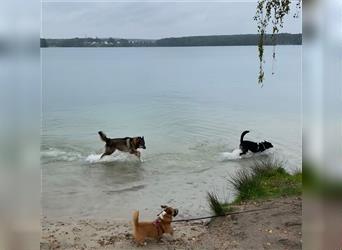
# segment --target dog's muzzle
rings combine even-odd
[[[173,215],[174,217],[178,215],[178,209],[174,209]]]

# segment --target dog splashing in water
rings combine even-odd
[[[253,152],[254,153],[261,152],[265,151],[265,150],[273,147],[273,146],[270,142],[266,141],[260,142],[258,143],[246,140],[244,140],[244,136],[250,131],[245,130],[247,131],[242,132],[240,139],[240,148],[242,152],[241,151],[240,156],[245,154],[249,151]]]
[[[101,139],[106,143],[105,146],[105,152],[101,155],[100,159],[104,157],[106,155],[110,155],[116,151],[117,150],[124,152],[128,152],[135,155],[140,159],[140,153],[137,149],[139,148],[146,149],[144,137],[135,137],[115,138],[109,138],[101,131],[98,132],[98,133]]]

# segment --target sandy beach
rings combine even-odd
[[[148,240],[145,246],[140,247],[135,244],[132,237],[132,226],[130,222],[124,221],[113,221],[109,219],[101,221],[92,220],[74,220],[71,218],[66,221],[52,221],[47,218],[42,218],[42,235],[41,250],[54,249],[169,249],[279,249],[301,249],[301,213],[302,201],[300,197],[292,197],[267,200],[260,202],[250,202],[235,207],[235,211],[241,211],[264,208],[273,208],[251,213],[245,213],[217,218],[210,221],[181,222],[173,224],[175,231],[174,236],[164,235],[160,242],[153,240]]]

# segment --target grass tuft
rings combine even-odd
[[[254,176],[255,175],[256,176],[271,177],[278,174],[285,175],[286,175],[286,172],[284,168],[283,167],[283,162],[276,159],[269,158],[265,160],[263,160],[255,161],[253,166],[251,168]]]
[[[241,169],[234,176],[229,179],[229,181],[232,185],[238,194],[239,201],[240,200],[245,200],[249,198],[249,197],[253,197],[257,196],[257,192],[261,192],[258,189],[257,191],[258,181],[252,174],[250,170],[251,169]]]
[[[210,207],[212,211],[215,215],[223,215],[228,212],[232,211],[232,209],[228,203],[222,203],[220,202],[217,194],[213,192],[207,192],[207,199]]]
[[[281,161],[273,159],[268,159],[262,160],[255,161],[251,167],[239,170],[236,174],[228,179],[229,183],[232,185],[236,192],[236,199],[231,203],[221,203],[216,193],[212,192],[208,192],[207,195],[208,202],[211,209],[215,215],[223,215],[233,210],[232,205],[240,203],[240,202],[270,198],[275,198],[279,197],[301,195],[302,191],[302,173],[300,170],[296,171],[291,175],[285,170]]]
[[[274,198],[283,196],[300,195],[302,191],[301,179],[302,175],[301,173],[297,173],[294,175],[287,173],[283,166],[283,162],[273,159],[263,160],[255,161],[251,168],[239,170],[236,175],[230,178],[229,181],[236,191],[237,196],[234,203],[238,203],[242,201],[266,198]]]

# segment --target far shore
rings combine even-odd
[[[116,38],[111,37],[107,38],[80,37],[68,38],[41,38],[40,43],[42,48],[57,47],[114,47],[112,48],[119,47],[195,47],[218,46],[257,46],[260,41],[260,34],[239,34],[237,35],[218,35],[196,36],[172,37],[157,39],[138,39]],[[280,34],[266,34],[263,43],[264,46],[282,45],[302,45],[302,34],[278,33]]]

